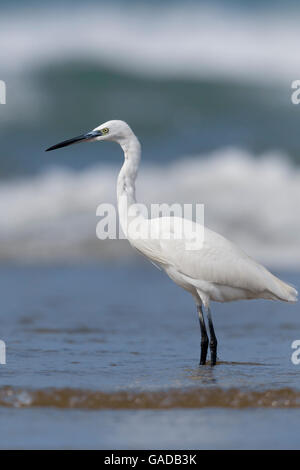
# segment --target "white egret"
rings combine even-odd
[[[224,302],[245,299],[266,299],[293,302],[297,301],[297,293],[296,289],[277,278],[264,267],[253,260],[229,240],[205,227],[202,246],[195,250],[186,250],[186,241],[189,237],[189,233],[185,231],[184,237],[175,240],[172,236],[185,220],[178,217],[166,217],[147,219],[138,210],[133,214],[130,208],[136,204],[135,193],[135,183],[141,155],[141,147],[139,141],[127,123],[119,120],[113,120],[104,123],[88,133],[60,143],[47,149],[49,151],[79,142],[98,141],[113,141],[119,143],[124,153],[124,163],[118,177],[117,188],[118,208],[121,226],[131,245],[147,257],[155,264],[162,268],[174,282],[192,294],[195,300],[199,317],[201,333],[201,343],[200,364],[206,364],[208,344],[208,338],[203,311],[203,306],[207,313],[210,336],[211,365],[215,365],[217,356],[217,341],[213,325],[210,308],[210,301]],[[128,220],[132,222],[138,222],[139,229],[150,228],[155,237],[133,237],[128,230]],[[195,229],[195,223],[189,227]]]

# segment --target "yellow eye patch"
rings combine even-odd
[[[108,134],[109,133],[109,129],[108,128],[104,128],[102,129],[101,130],[103,135]]]

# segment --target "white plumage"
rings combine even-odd
[[[187,250],[184,240],[158,240],[144,239],[130,240],[131,244],[155,263],[160,265],[175,282],[195,295],[198,294],[204,306],[208,308],[210,300],[222,302],[245,299],[259,298],[292,302],[297,301],[297,291],[273,275],[265,268],[256,262],[235,245],[220,235],[204,227],[204,240],[203,247],[198,250]],[[149,222],[157,223],[156,219]],[[166,233],[163,238],[168,238]]]
[[[135,184],[141,153],[140,143],[130,127],[124,121],[114,120],[102,124],[89,133],[61,143],[47,150],[51,150],[80,141],[105,140],[114,141],[120,144],[124,152],[124,163],[119,175],[117,185],[118,207],[121,225],[125,234],[132,246],[166,272],[174,282],[192,294],[196,302],[199,315],[202,339],[200,364],[206,363],[208,340],[203,314],[202,305],[207,309],[210,333],[211,359],[212,366],[216,363],[216,355],[217,343],[212,322],[209,306],[211,301],[225,302],[235,300],[260,298],[265,299],[293,302],[297,301],[297,293],[296,289],[274,276],[264,267],[252,259],[234,244],[222,236],[204,227],[203,237],[203,244],[196,250],[187,250],[186,244],[197,228],[201,233],[201,227],[195,223],[178,217],[166,217],[147,219],[137,210],[130,210],[136,205],[135,192]],[[174,239],[174,234],[181,232],[183,222],[185,225],[184,236],[179,239]],[[131,226],[135,227],[134,237],[130,230]],[[144,236],[151,233],[152,236]]]

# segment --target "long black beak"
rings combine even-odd
[[[71,145],[75,143],[79,143],[79,142],[92,140],[96,137],[101,135],[102,134],[96,131],[91,131],[91,132],[84,134],[81,135],[68,140],[63,141],[53,146],[49,147],[46,151],[50,151],[64,147]]]

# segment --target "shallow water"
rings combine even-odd
[[[12,448],[16,445],[20,448],[39,448],[98,449],[292,449],[299,448],[299,413],[292,410],[253,409],[237,410],[207,408],[202,410],[175,409],[171,411],[143,410],[102,411],[68,410],[68,413],[55,409],[13,410],[4,409],[1,415],[6,424],[5,431],[1,437],[2,448]]]
[[[7,365],[0,365],[0,408],[2,417],[1,448],[88,448],[228,448],[299,447],[298,420],[300,416],[300,367],[291,363],[291,342],[300,338],[299,306],[263,301],[242,302],[213,305],[213,315],[219,346],[217,367],[198,367],[200,337],[197,315],[191,298],[151,265],[141,260],[139,264],[107,266],[102,265],[0,267],[1,305],[1,339],[7,343]],[[299,274],[280,273],[285,280],[299,286]],[[252,434],[257,426],[261,431]]]

